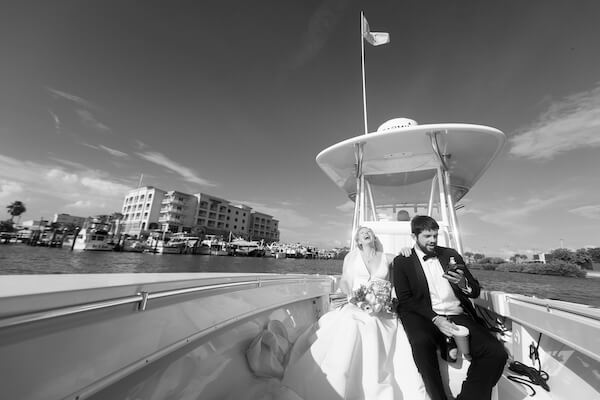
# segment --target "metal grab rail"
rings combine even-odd
[[[35,322],[102,309],[110,308],[122,305],[138,303],[138,311],[144,311],[149,300],[193,293],[202,292],[218,289],[237,288],[244,286],[250,286],[261,287],[267,284],[280,282],[297,283],[305,283],[308,281],[321,281],[324,277],[316,277],[261,279],[227,283],[205,285],[186,288],[153,292],[140,292],[135,295],[64,307],[37,312],[23,314],[4,318],[0,318],[0,329]],[[332,278],[327,276],[328,280]]]
[[[594,315],[594,313],[586,312],[588,309],[578,310],[574,308],[565,307],[545,301],[542,299],[525,298],[519,297],[514,297],[509,295],[507,299],[509,303],[510,302],[520,302],[545,308],[547,312],[551,312],[553,310],[564,312],[577,315],[591,319],[600,321],[600,315]],[[589,310],[593,310],[596,308],[589,306]]]

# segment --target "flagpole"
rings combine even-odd
[[[364,126],[364,134],[368,133],[367,109],[366,98],[366,91],[365,68],[365,63],[364,36],[365,28],[364,24],[365,18],[362,10],[361,12],[361,36],[360,40],[361,44],[361,56],[362,84],[363,104]]]

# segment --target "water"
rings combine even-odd
[[[96,252],[72,252],[66,249],[39,247],[31,247],[23,245],[0,245],[0,274],[73,274],[96,273],[154,273],[177,272],[231,272],[254,273],[298,273],[336,275],[342,273],[342,260],[283,259],[190,255],[158,255],[142,253]],[[600,307],[600,278],[589,278],[585,279],[479,270],[472,270],[485,289],[509,292],[568,301]]]

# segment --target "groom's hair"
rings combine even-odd
[[[439,230],[439,226],[437,222],[432,217],[425,215],[416,215],[411,221],[411,229],[413,234],[418,236],[422,232],[428,230]]]

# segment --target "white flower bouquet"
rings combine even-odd
[[[348,301],[369,314],[376,314],[381,312],[394,313],[396,308],[395,299],[392,299],[391,294],[392,287],[389,281],[381,279],[372,279],[365,285],[361,285],[358,289],[354,290]]]

